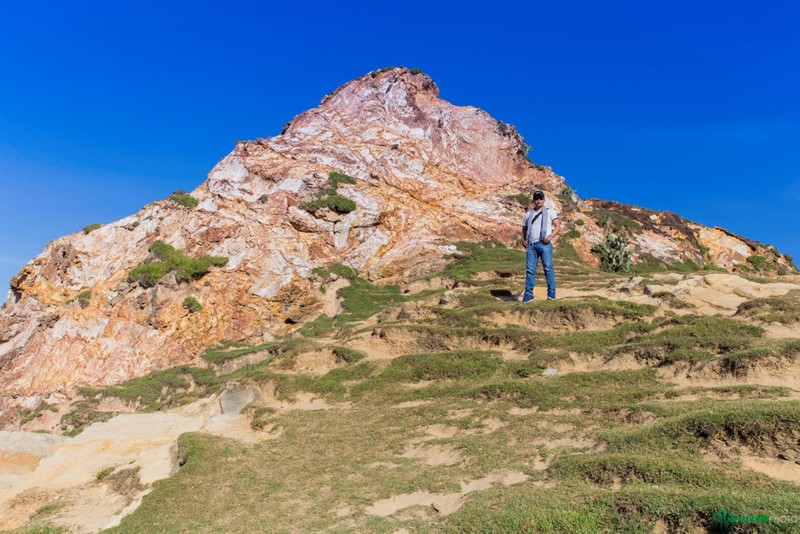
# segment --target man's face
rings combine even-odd
[[[545,202],[546,201],[542,198],[538,198],[533,200],[533,205],[536,210],[540,210],[543,206]]]

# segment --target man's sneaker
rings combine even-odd
[[[547,300],[556,300],[556,297],[547,297]]]

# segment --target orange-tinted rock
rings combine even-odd
[[[183,207],[168,199],[148,204],[140,212],[86,234],[79,232],[54,240],[13,279],[10,297],[0,311],[0,417],[15,403],[32,404],[54,391],[68,392],[79,384],[110,385],[163,368],[194,361],[206,347],[227,338],[253,341],[268,339],[317,314],[323,303],[309,281],[313,268],[336,262],[347,264],[374,281],[405,281],[441,267],[454,241],[498,239],[512,245],[517,239],[524,209],[507,198],[540,186],[551,192],[548,204],[564,213],[565,224],[580,217],[587,221],[575,250],[591,261],[591,245],[601,240],[604,232],[586,212],[600,204],[562,205],[564,180],[546,167],[531,164],[525,155],[525,143],[512,126],[498,121],[475,107],[456,107],[438,97],[438,88],[428,76],[401,68],[362,76],[324,97],[320,106],[295,117],[278,137],[240,143],[210,171],[208,179],[191,193],[200,203],[196,208]],[[129,271],[149,257],[148,247],[158,238],[191,257],[210,255],[228,257],[228,263],[189,283],[177,283],[171,275],[150,289],[127,281]],[[685,250],[685,240],[707,244],[717,238],[714,231],[672,216],[645,212],[634,215],[652,222],[636,242],[658,257],[697,257]],[[357,210],[343,215],[322,209],[311,215],[301,205],[326,194],[331,170],[354,177],[356,184],[340,183],[337,194],[356,202]],[[709,249],[723,265],[741,262],[743,241],[727,236],[723,245]],[[190,314],[181,304],[188,295],[202,303],[202,310]],[[88,288],[92,297],[85,308],[70,300]],[[603,205],[608,209],[627,210],[621,205]]]

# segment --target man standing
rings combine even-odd
[[[522,302],[527,302],[534,299],[533,290],[535,283],[537,265],[540,257],[542,262],[548,289],[548,300],[555,299],[556,286],[553,265],[553,238],[560,232],[560,223],[557,212],[551,208],[545,208],[545,195],[543,191],[536,191],[533,196],[533,208],[525,214],[522,230],[522,242],[526,250],[526,286],[523,295]]]

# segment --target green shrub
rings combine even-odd
[[[581,226],[585,225],[585,221],[583,219],[579,219],[576,222],[576,224],[577,226]]]
[[[788,254],[784,254],[784,258],[789,265],[796,271],[798,270],[797,266],[794,263],[793,257],[792,256]]]
[[[84,290],[79,293],[75,298],[81,308],[85,308],[89,305],[91,297],[91,290]]]
[[[570,186],[566,184],[562,187],[561,196],[566,197],[567,201],[573,202],[572,196],[577,194],[577,191],[575,190]]]
[[[354,201],[340,196],[338,194],[334,194],[312,201],[302,202],[299,207],[313,214],[315,214],[320,208],[327,208],[337,213],[344,214],[349,213],[355,210],[357,206]]]
[[[102,225],[99,223],[94,223],[84,227],[82,231],[85,233],[83,234],[88,234],[93,231],[100,228]]]
[[[157,261],[144,262],[133,269],[130,273],[127,280],[138,283],[143,287],[153,287],[157,281],[170,272],[174,272],[177,282],[184,282],[199,278],[208,272],[211,266],[224,266],[229,258],[213,256],[205,256],[195,259],[185,257],[182,252],[176,250],[171,246],[158,239],[149,248],[152,255],[156,257]]]
[[[565,234],[565,237],[570,239],[579,238],[581,235],[580,231],[574,229],[569,232]]]
[[[762,271],[771,270],[775,267],[763,256],[758,255],[754,255],[747,258],[747,262],[752,265],[755,270]]]
[[[202,306],[200,302],[196,298],[192,296],[188,296],[183,300],[182,306],[191,313],[198,312],[202,310]]]
[[[182,206],[192,208],[196,207],[198,204],[198,200],[193,197],[182,190],[179,190],[172,193],[170,199]]]
[[[620,235],[610,233],[606,235],[603,241],[592,247],[592,252],[600,255],[601,269],[607,272],[626,272],[630,270],[632,263],[631,253],[628,250],[628,242]]]
[[[511,201],[515,201],[525,208],[529,207],[531,202],[529,197],[522,193],[506,196],[506,200]]]
[[[355,179],[347,175],[335,172],[330,172],[328,176],[331,187],[320,192],[316,200],[304,202],[299,205],[299,207],[315,215],[318,209],[327,208],[337,213],[344,214],[354,211],[357,207],[355,202],[339,195],[337,191],[339,184],[344,183],[353,185],[356,183]]]
[[[421,74],[422,72],[422,70],[418,68],[414,68],[409,70],[410,74],[414,75]]]
[[[590,213],[600,227],[605,228],[607,232],[626,235],[641,234],[643,231],[641,224],[630,218],[616,212],[602,208],[596,208]]]
[[[679,272],[695,272],[701,270],[701,267],[694,262],[692,259],[687,259],[681,262],[677,262],[673,265],[673,269]]]

